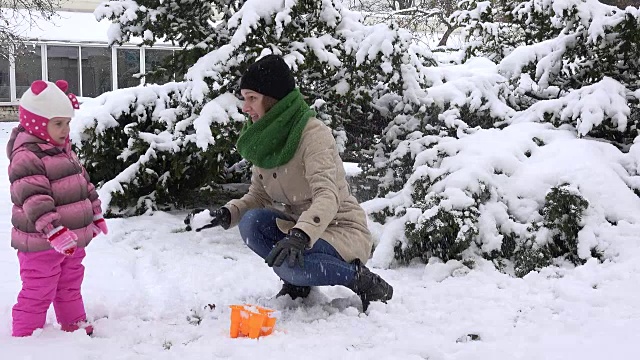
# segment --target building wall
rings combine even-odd
[[[61,0],[61,6],[60,10],[66,11],[85,12],[93,12],[95,9],[103,0]]]
[[[18,110],[17,106],[0,106],[0,122],[11,121],[18,121]]]

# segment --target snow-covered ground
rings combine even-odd
[[[394,298],[387,304],[373,303],[366,314],[360,313],[358,298],[345,288],[319,288],[307,300],[273,299],[280,286],[278,279],[262,260],[244,246],[236,228],[228,231],[211,229],[200,232],[181,232],[184,213],[156,213],[152,216],[108,220],[109,235],[98,238],[88,247],[83,291],[87,312],[95,327],[93,339],[81,333],[64,333],[59,330],[51,308],[45,329],[28,338],[11,338],[11,310],[20,287],[17,258],[9,243],[11,205],[7,175],[0,177],[0,236],[5,240],[0,250],[0,358],[5,359],[233,359],[425,359],[435,360],[466,359],[563,359],[637,359],[637,340],[640,336],[640,249],[632,248],[616,262],[600,264],[593,260],[575,269],[553,268],[518,279],[500,273],[486,263],[466,272],[455,262],[387,269],[374,269],[395,287]],[[258,304],[279,310],[280,314],[274,334],[257,340],[229,337],[229,304]],[[0,123],[0,144],[4,149],[13,123]],[[7,169],[8,159],[2,155],[0,167]],[[631,231],[626,236],[631,239],[639,235]]]

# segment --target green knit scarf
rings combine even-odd
[[[270,169],[285,164],[291,160],[297,150],[302,133],[309,119],[317,114],[315,113],[304,100],[299,90],[296,88],[272,107],[264,116],[254,123],[250,119],[244,124],[236,145],[241,156],[260,168]]]

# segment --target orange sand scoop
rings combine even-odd
[[[276,318],[274,310],[269,309],[253,305],[246,304],[244,305],[230,305],[231,311],[230,338],[236,338],[240,336],[245,336],[254,339],[258,338],[260,336],[265,336],[269,335],[273,332],[276,322]]]

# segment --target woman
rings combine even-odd
[[[392,298],[393,287],[363,265],[371,254],[372,242],[364,211],[349,191],[344,169],[331,130],[315,117],[315,112],[308,106],[297,88],[289,67],[279,55],[268,55],[251,65],[240,80],[240,91],[244,99],[243,110],[250,118],[240,133],[237,148],[242,157],[253,164],[251,184],[248,193],[241,198],[229,202],[221,208],[210,211],[211,223],[204,227],[221,226],[225,229],[238,225],[243,241],[266,262],[285,283],[277,296],[288,295],[293,299],[308,297],[311,286],[342,285],[354,291],[361,299],[364,312],[371,301],[386,301]],[[193,214],[184,221],[188,224]]]

